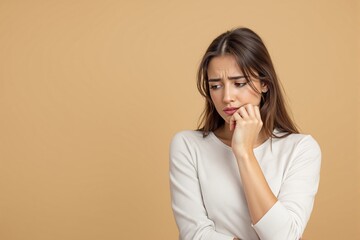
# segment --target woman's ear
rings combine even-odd
[[[266,83],[262,82],[261,85],[261,89],[262,93],[266,93],[268,91],[268,87]]]

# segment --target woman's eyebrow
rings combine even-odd
[[[239,76],[232,76],[227,78],[230,80],[236,80],[244,78],[246,78],[245,76],[241,75]],[[210,78],[209,77],[208,82],[216,82],[221,81],[221,78]]]
[[[241,75],[240,76],[236,76],[228,77],[229,80],[237,80],[243,78],[247,78],[245,76]]]
[[[217,82],[221,81],[221,78],[212,78],[207,80],[209,81],[207,82]]]

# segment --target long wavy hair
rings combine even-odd
[[[224,125],[225,121],[216,110],[210,95],[208,79],[208,67],[210,62],[214,57],[226,55],[230,55],[234,56],[249,85],[260,95],[261,93],[260,112],[263,123],[263,129],[266,137],[272,137],[279,138],[284,137],[290,134],[299,132],[295,124],[288,113],[282,92],[282,88],[277,76],[269,54],[261,38],[254,32],[247,28],[238,28],[224,33],[215,38],[206,51],[199,66],[197,76],[197,86],[200,93],[205,99],[205,107],[203,112],[200,117],[197,131],[202,131],[204,138],[211,132]],[[251,77],[258,79],[267,86],[268,90],[265,94],[258,91],[251,80]],[[278,134],[273,133],[276,128]]]

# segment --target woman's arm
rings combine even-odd
[[[233,115],[230,124],[230,130],[234,130],[232,141],[232,148],[237,160],[246,198],[251,219],[253,224],[256,224],[276,202],[277,198],[272,192],[254,155],[253,149],[258,139],[262,126],[262,121],[260,116],[259,107],[248,104],[240,108],[238,112]]]
[[[262,125],[259,109],[255,106],[247,105],[232,117],[230,124],[230,128],[234,131],[233,135],[232,144],[233,151],[237,159],[239,169],[250,214],[254,228],[261,239],[299,239],[301,236],[311,213],[313,204],[319,181],[321,154],[320,150],[316,142],[310,137],[306,137],[298,144],[296,153],[290,168],[284,174],[284,178],[281,187],[280,192],[277,197],[273,194],[255,157],[253,152],[253,148],[261,129]]]
[[[237,156],[238,164],[246,198],[251,219],[253,224],[256,224],[269,210],[277,201],[276,196],[272,192],[255,157],[253,152],[249,152]]]

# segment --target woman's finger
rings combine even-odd
[[[249,118],[249,115],[247,111],[246,106],[243,106],[239,108],[238,111],[238,112],[243,119],[245,119]]]
[[[238,112],[235,112],[230,119],[230,131],[234,130],[236,125],[236,122],[241,119],[241,117]]]
[[[250,104],[246,104],[248,105],[245,105],[245,108],[247,112],[249,118],[250,117],[255,117],[255,115],[254,106]]]

